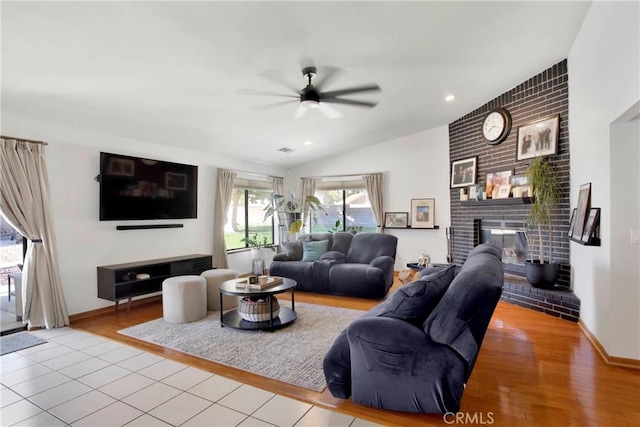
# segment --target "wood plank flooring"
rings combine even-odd
[[[162,304],[156,302],[133,307],[128,315],[125,309],[72,321],[71,327],[84,330],[202,369],[286,396],[381,424],[393,426],[470,425],[517,426],[640,426],[640,370],[606,365],[576,324],[503,302],[498,304],[464,395],[458,419],[453,415],[418,415],[373,409],[332,397],[328,390],[319,393],[242,371],[118,334],[117,330],[162,316]],[[296,301],[366,310],[375,305],[378,301],[297,292]],[[392,292],[401,285],[396,279]]]

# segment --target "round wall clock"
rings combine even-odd
[[[499,144],[506,139],[510,131],[512,123],[510,114],[506,108],[496,108],[488,113],[485,117],[482,129],[482,134],[488,144],[493,145]]]

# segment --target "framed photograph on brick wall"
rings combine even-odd
[[[558,149],[559,131],[559,115],[548,117],[529,123],[518,128],[518,132],[516,160],[523,160],[533,158],[537,156],[547,156],[557,154]]]
[[[472,157],[466,159],[454,161],[451,166],[451,188],[461,187],[465,187],[472,184],[476,184],[477,168],[477,157]]]

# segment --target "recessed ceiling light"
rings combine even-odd
[[[308,140],[304,142],[304,145],[309,145],[313,144],[313,142],[309,140]]]
[[[455,96],[453,95],[447,95],[445,98],[446,101],[453,101],[455,98]]]

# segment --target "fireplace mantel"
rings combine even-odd
[[[478,206],[509,205],[516,205],[533,204],[533,197],[517,197],[519,198],[512,197],[514,198],[495,199],[473,200],[461,201],[462,205],[469,206]]]

